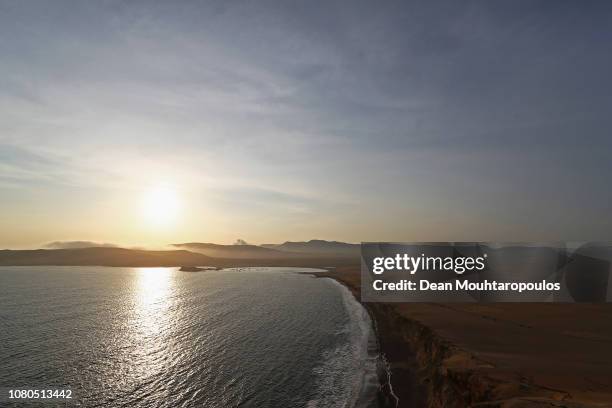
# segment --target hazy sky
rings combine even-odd
[[[231,242],[238,238],[257,243],[318,238],[352,241],[501,240],[609,240],[612,226],[612,2],[515,1],[278,2],[225,0],[201,2],[103,1],[0,1],[0,247],[34,247],[53,240],[79,240],[150,245],[181,241]],[[160,227],[144,215],[147,197],[160,186],[171,190],[177,209],[174,221]]]

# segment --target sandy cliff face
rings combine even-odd
[[[489,407],[504,408],[559,407],[575,408],[590,407],[612,407],[612,377],[611,326],[612,305],[542,304],[497,304],[365,303],[376,321],[381,349],[391,367],[391,384],[394,394],[399,397],[399,407]],[[328,275],[346,284],[359,297],[359,268],[340,268]]]
[[[612,405],[602,401],[576,401],[570,392],[562,390],[552,389],[535,383],[532,379],[484,360],[450,342],[434,332],[431,328],[415,320],[407,318],[397,311],[395,304],[369,304],[369,308],[376,318],[381,337],[381,345],[390,360],[392,375],[395,379],[394,390],[400,397],[400,407],[426,406],[432,408],[493,407],[500,408],[557,407],[577,408],[582,407],[608,407]],[[411,356],[417,364],[410,363]],[[418,392],[420,396],[410,395]]]
[[[382,325],[392,327],[398,337],[403,340],[404,347],[410,348],[416,357],[418,381],[426,387],[426,405],[432,408],[445,407],[458,408],[471,406],[494,407],[535,407],[542,406],[575,407],[587,405],[566,401],[570,396],[567,392],[547,389],[533,383],[519,374],[497,369],[493,364],[482,360],[452,344],[438,335],[430,328],[415,320],[408,319],[396,312],[393,305],[374,304],[370,307],[379,321],[388,320]],[[405,369],[399,361],[392,361],[394,372]],[[401,388],[403,384],[398,384],[395,388]],[[412,406],[406,403],[401,406]]]

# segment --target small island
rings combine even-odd
[[[218,268],[210,267],[205,267],[185,266],[181,266],[179,270],[179,271],[188,272],[199,272],[209,270],[214,270]]]

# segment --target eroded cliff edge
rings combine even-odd
[[[381,349],[391,369],[391,386],[399,401],[398,407],[466,407],[470,406],[510,408],[525,407],[612,407],[612,326],[612,306],[606,305],[499,304],[495,305],[461,304],[415,304],[365,303],[376,323]],[[318,275],[333,278],[345,284],[359,300],[360,286],[358,267],[342,267],[332,272]],[[389,399],[388,404],[394,405],[395,401]]]

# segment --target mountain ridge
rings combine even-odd
[[[212,258],[204,255],[184,250],[156,251],[110,247],[90,247],[86,248],[58,249],[12,250],[0,250],[0,266],[26,266],[45,265],[68,266],[116,266],[133,267],[176,266],[182,265],[189,266],[196,266],[207,265],[213,262]]]
[[[320,254],[331,254],[354,255],[358,255],[360,250],[360,244],[356,244],[337,241],[329,241],[318,239],[314,239],[307,241],[287,241],[281,244],[262,244],[261,247],[290,252]]]

